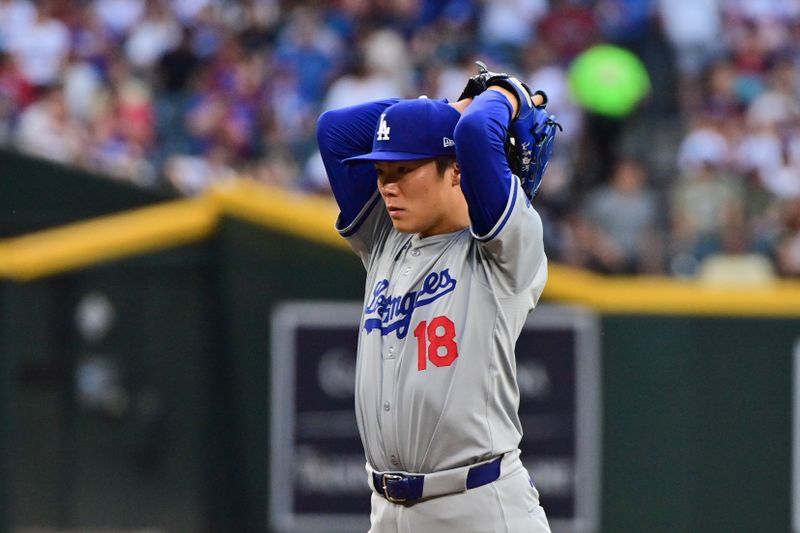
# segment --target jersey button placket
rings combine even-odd
[[[383,444],[384,459],[391,464],[391,455],[399,456],[397,450],[397,437],[395,429],[396,422],[395,418],[397,414],[393,404],[397,386],[396,382],[397,378],[396,373],[398,362],[396,356],[398,352],[398,348],[393,345],[384,346],[384,357],[382,373],[382,400],[380,405],[381,421],[381,429]]]
[[[402,272],[403,276],[407,276],[411,273],[412,269],[413,271],[412,266],[406,264],[403,269]],[[408,253],[414,258],[418,257],[421,253],[419,249],[413,249]]]

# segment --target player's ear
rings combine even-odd
[[[460,182],[461,176],[459,162],[455,161],[452,166],[453,171],[451,180],[452,186],[460,186]]]

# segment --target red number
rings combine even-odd
[[[418,347],[418,371],[422,371],[426,369],[426,325],[427,325],[426,321],[421,321],[415,329],[413,333],[417,339]]]
[[[425,321],[420,322],[414,331],[414,335],[417,339],[418,345],[418,371],[426,370],[428,359],[437,367],[450,366],[458,356],[458,347],[455,341],[455,324],[447,316],[436,316],[429,324]]]
[[[450,366],[458,355],[458,349],[455,339],[455,325],[447,316],[438,316],[433,319],[427,329],[428,338],[430,339],[430,343],[428,347],[428,358],[436,367]],[[444,348],[444,353],[440,355],[440,348]],[[439,332],[440,328],[442,331],[441,335]]]

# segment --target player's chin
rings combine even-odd
[[[398,218],[392,217],[392,223],[395,230],[401,233],[418,233],[418,229],[416,225],[404,218]]]
[[[399,222],[395,220],[392,221],[395,230],[401,233],[416,233],[409,225],[402,222]]]

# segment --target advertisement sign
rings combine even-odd
[[[354,413],[354,391],[357,336],[362,311],[359,303],[306,302],[282,304],[273,315],[270,518],[274,530],[289,532],[365,532],[369,527],[370,494],[365,467],[365,460]],[[553,532],[595,532],[599,526],[598,505],[600,433],[600,367],[596,316],[580,308],[541,305],[529,317],[517,343],[517,378],[520,390],[520,416],[524,433],[520,446],[524,462],[540,492]]]

